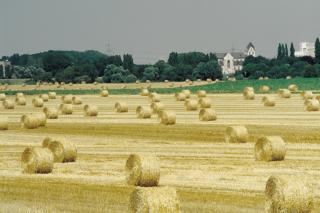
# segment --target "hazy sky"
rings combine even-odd
[[[106,53],[108,41],[114,54],[132,53],[136,63],[154,62],[159,59],[166,59],[171,51],[189,51],[222,52],[229,50],[233,47],[242,51],[251,40],[256,47],[258,54],[270,57],[275,55],[278,42],[294,42],[297,48],[298,41],[310,41],[314,42],[316,37],[320,37],[320,0],[314,0],[163,0],[27,0],[0,0],[0,56],[16,53],[34,53],[51,49],[76,50],[94,49]]]

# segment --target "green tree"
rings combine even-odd
[[[148,80],[153,81],[158,80],[159,75],[159,71],[158,67],[154,66],[148,66],[150,67],[146,67],[144,71],[142,80],[144,81]]]
[[[131,74],[128,75],[123,78],[123,81],[126,83],[133,83],[137,81],[137,77],[135,75]]]
[[[290,50],[290,57],[293,57],[294,59],[295,55],[295,49],[293,44],[291,41]]]
[[[63,53],[55,51],[50,51],[44,56],[43,61],[43,68],[48,72],[53,72],[54,75],[58,70],[62,70],[66,68],[71,65],[71,60]]]
[[[288,49],[288,47],[286,43],[284,46],[284,52],[285,52],[284,56],[287,57],[289,56]]]
[[[281,59],[282,57],[282,46],[279,42],[278,46],[277,59]]]
[[[126,55],[123,55],[123,68],[126,69],[130,70],[130,72],[133,68],[134,64],[132,55],[128,54],[124,54]]]
[[[169,54],[168,63],[169,64],[173,66],[177,64],[178,62],[178,53],[176,52],[172,52]]]
[[[315,44],[315,58],[317,63],[320,63],[320,43],[319,38],[317,38]]]
[[[200,62],[193,71],[192,76],[193,79],[201,79],[203,80],[208,78],[215,79],[221,79],[222,77],[222,73],[221,68],[218,63],[217,61],[213,61],[213,60],[206,63],[204,62]]]

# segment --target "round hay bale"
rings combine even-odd
[[[21,120],[20,118],[21,123],[21,127],[23,128],[30,129],[34,129],[39,127],[39,120],[35,115],[31,114],[27,115],[22,115]]]
[[[320,100],[320,95],[316,95],[315,100],[316,98],[319,102]]]
[[[169,86],[170,87],[174,87],[176,85],[174,83],[170,83]]]
[[[316,99],[308,99],[306,105],[306,110],[309,111],[319,111],[319,101]]]
[[[214,110],[210,108],[203,108],[205,109],[201,109],[199,113],[199,120],[202,121],[212,121],[217,119],[217,116],[215,110]]]
[[[225,141],[228,143],[243,143],[248,142],[249,138],[249,136],[247,128],[244,126],[230,126],[226,128]]]
[[[305,100],[309,99],[313,99],[314,97],[314,95],[312,91],[304,91],[303,94],[303,99]]]
[[[128,107],[127,103],[123,102],[116,102],[115,105],[115,111],[119,113],[129,112],[128,111]]]
[[[24,97],[24,94],[20,92],[16,93],[15,97],[16,95],[16,98],[23,97]]]
[[[201,79],[197,79],[197,82],[201,82],[202,80]]]
[[[270,88],[270,87],[266,85],[262,85],[260,88],[260,90],[262,93],[266,93],[269,92]]]
[[[164,80],[165,83],[169,83],[169,80]]]
[[[151,81],[150,80],[146,80],[146,83],[151,83]]]
[[[48,120],[49,119],[58,119],[58,115],[59,113],[58,109],[57,109],[54,107],[45,107],[43,110],[43,111],[45,114]]]
[[[72,102],[73,96],[71,95],[65,95],[61,97],[62,103],[67,104],[71,104]]]
[[[193,85],[193,81],[189,81],[191,82],[188,82],[188,85]]]
[[[81,98],[77,96],[73,96],[72,99],[72,104],[75,105],[81,105],[82,103],[82,102]]]
[[[286,79],[288,79],[288,80],[293,78],[291,76],[287,76]]]
[[[48,102],[49,100],[49,95],[47,94],[40,94],[39,97],[40,98],[45,102]]]
[[[255,149],[254,147],[255,155],[255,159],[258,161],[279,161],[284,160],[286,153],[286,148],[285,143],[281,137],[279,136],[263,136],[265,137],[260,137],[255,144]]]
[[[255,99],[255,95],[254,91],[250,90],[246,91],[243,93],[243,95],[245,100],[254,100]]]
[[[200,106],[200,108],[211,108],[211,99],[207,98],[200,98],[198,102],[198,103]]]
[[[138,80],[137,79],[135,83],[137,84],[140,84],[140,81]]]
[[[255,91],[253,87],[245,87],[243,91],[243,93],[250,91],[254,92]]]
[[[21,164],[24,172],[32,174],[36,173],[43,174],[51,173],[53,169],[54,159],[53,154],[50,150],[46,148],[36,147],[27,147],[23,152],[21,158]]]
[[[49,99],[56,99],[56,92],[50,92],[48,93]]]
[[[192,91],[186,89],[181,91],[181,92],[185,94],[186,98],[190,98],[191,92]]]
[[[149,96],[152,102],[160,102],[161,100],[161,98],[159,94],[155,93],[150,93],[150,96]]]
[[[8,123],[8,119],[5,117],[6,118],[3,117],[1,118],[0,119],[0,130],[8,130],[8,125],[9,127]]]
[[[295,92],[299,89],[298,88],[296,84],[290,84],[288,87],[288,88],[291,92]]]
[[[229,77],[228,80],[229,81],[235,82],[236,80],[236,78],[234,77]]]
[[[140,95],[143,96],[149,96],[149,90],[147,88],[143,88],[141,91]]]
[[[38,122],[38,126],[40,127],[41,126],[46,126],[46,118],[47,120],[45,113],[38,113],[33,115],[37,118]]]
[[[264,102],[264,106],[272,107],[275,106],[275,100],[273,96],[264,96],[262,99],[263,104]]]
[[[186,100],[186,96],[185,93],[179,92],[181,93],[176,93],[175,96],[177,101],[185,101]]]
[[[97,116],[98,114],[98,107],[94,105],[85,105],[84,108],[84,115],[87,116]]]
[[[286,89],[279,89],[278,91],[278,95],[282,98],[290,98],[291,97],[291,93],[290,90]]]
[[[151,107],[153,113],[157,114],[158,112],[163,110],[165,109],[165,105],[161,102],[153,102],[150,107]]]
[[[4,93],[0,93],[0,101],[5,101],[6,99],[6,94]]]
[[[103,97],[108,97],[109,93],[108,94],[108,90],[103,90],[100,92],[100,96]]]
[[[32,101],[33,106],[36,107],[43,107],[43,99],[39,98],[34,98]]]
[[[14,102],[11,100],[4,100],[3,103],[4,108],[7,109],[14,109],[15,105],[14,107]]]
[[[72,104],[60,104],[59,109],[59,111],[63,114],[72,114],[73,112],[73,108]]]
[[[269,77],[264,77],[264,80],[269,80]]]
[[[22,87],[25,87],[27,85],[24,83],[23,82]]]
[[[176,114],[172,111],[161,111],[161,124],[168,125],[172,125],[176,123]]]
[[[15,100],[16,105],[22,106],[26,105],[26,101],[25,97],[16,97]]]
[[[61,82],[60,85],[65,85],[65,82]]]
[[[264,78],[263,77],[259,77],[258,80],[264,80]]]
[[[207,78],[206,81],[208,82],[212,82],[212,79],[211,78]]]
[[[160,161],[158,157],[154,155],[153,155],[131,154],[128,158],[125,165],[126,177],[127,183],[130,185],[147,187],[158,186],[160,177]]]
[[[186,111],[196,111],[198,107],[198,103],[197,100],[195,100],[187,99],[185,102],[185,107]]]
[[[206,91],[204,90],[200,90],[197,92],[198,98],[201,98],[206,97]]]
[[[75,145],[71,142],[63,138],[57,139],[55,139],[48,137],[46,138],[45,138],[42,144],[43,148],[47,148],[52,151],[54,158],[54,162],[60,162],[64,163],[69,162],[75,162],[77,158],[77,149]]]
[[[313,194],[311,190],[303,178],[296,177],[290,176],[270,176],[266,183],[265,192],[265,198],[266,196],[265,205],[265,212],[276,213],[284,212],[293,213],[293,212],[300,213],[309,213],[313,212],[314,205],[313,202]]]
[[[180,202],[177,194],[175,188],[164,186],[159,187],[136,187],[130,196],[130,207],[129,205],[130,212],[139,213],[155,212],[168,213],[181,213],[180,206]]]
[[[151,118],[152,112],[151,108],[144,107],[140,106],[139,105],[136,109],[136,114],[138,118],[146,119],[147,118]]]

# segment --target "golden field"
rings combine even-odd
[[[173,94],[160,96],[167,109],[172,110],[177,114],[177,124],[167,126],[161,125],[156,115],[149,119],[137,119],[135,112],[137,106],[150,106],[149,98],[136,95],[111,95],[105,98],[95,95],[80,95],[83,105],[74,105],[73,115],[60,115],[58,120],[47,120],[46,127],[31,130],[20,128],[20,118],[24,113],[42,112],[42,108],[34,108],[31,103],[34,96],[27,96],[27,106],[17,106],[12,110],[4,109],[1,104],[0,117],[8,117],[10,130],[0,131],[0,212],[128,212],[129,197],[134,188],[126,184],[124,166],[130,153],[155,153],[161,159],[161,170],[160,185],[172,186],[176,188],[180,199],[182,212],[264,212],[264,192],[266,182],[270,175],[283,174],[306,178],[312,187],[315,200],[315,211],[320,210],[320,112],[306,112],[301,96],[297,94],[288,99],[282,99],[275,95],[276,107],[264,107],[261,101],[262,95],[256,95],[255,100],[244,100],[241,94],[211,94],[207,95],[212,101],[218,117],[216,121],[203,122],[198,119],[199,111],[185,111],[183,102],[176,101]],[[47,136],[63,136],[75,143],[78,149],[78,158],[76,162],[64,164],[55,163],[53,172],[49,174],[23,174],[20,164],[21,154],[26,146],[41,146],[41,142]],[[254,142],[262,135],[279,135],[286,141],[287,153],[284,161],[268,162],[254,161]],[[250,134],[250,142],[242,144],[224,143],[225,128],[230,125],[246,125]],[[95,104],[100,112],[97,117],[85,117],[83,111],[84,104]],[[114,104],[118,101],[125,101],[129,107],[129,113],[115,113]],[[44,104],[46,106],[58,106],[61,102],[59,97]],[[198,99],[194,93],[190,99]],[[8,95],[7,99],[15,99]],[[102,85],[95,85],[98,89]]]

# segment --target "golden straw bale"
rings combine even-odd
[[[82,102],[81,98],[77,96],[73,96],[72,99],[72,104],[77,105],[81,105],[82,103]]]
[[[316,99],[308,99],[306,105],[307,112],[308,111],[319,111],[319,101]]]
[[[160,111],[165,109],[165,105],[161,102],[153,102],[150,107],[151,107],[153,113],[158,113]]]
[[[165,83],[169,83],[169,80],[164,80]]]
[[[243,93],[250,91],[254,91],[253,92],[255,91],[253,87],[245,87],[243,91]]]
[[[161,124],[170,125],[172,125],[176,123],[176,114],[172,111],[161,111]]]
[[[65,85],[65,82],[61,82],[60,85]]]
[[[288,80],[293,78],[291,76],[287,76],[286,79],[288,79]]]
[[[48,120],[49,119],[58,119],[58,115],[59,113],[58,109],[57,109],[54,107],[45,107],[43,110],[43,111],[45,114]]]
[[[43,103],[44,104],[42,99],[40,98],[34,98],[32,101],[33,106],[36,107],[43,107]]]
[[[24,83],[23,82],[22,87],[25,87],[27,85]]]
[[[193,85],[193,81],[189,81],[191,82],[188,82],[188,85]]]
[[[16,98],[23,97],[24,97],[24,94],[20,92],[16,93],[15,97],[16,95]]]
[[[254,147],[255,155],[255,159],[259,161],[279,161],[284,160],[286,153],[286,146],[284,141],[283,140],[280,136],[263,136],[265,137],[260,137],[255,144],[255,149]]]
[[[131,213],[181,213],[180,207],[180,203],[179,198],[176,192],[175,188],[164,186],[159,187],[136,187],[130,196],[130,204],[129,208]]]
[[[47,137],[43,140],[42,147],[47,148],[52,151],[54,158],[54,162],[64,162],[62,163],[69,162],[75,162],[77,158],[77,149],[75,145],[72,142],[68,141],[64,138],[53,138]]]
[[[291,93],[290,90],[286,89],[279,89],[278,91],[278,95],[282,98],[290,98],[291,97]]]
[[[270,87],[266,85],[262,85],[260,88],[260,90],[262,93],[266,93],[269,92],[270,88]]]
[[[190,98],[191,92],[192,91],[186,89],[181,91],[181,92],[185,94],[186,98]]]
[[[63,114],[72,114],[73,112],[73,108],[72,104],[60,104],[59,109],[59,111]]]
[[[16,97],[15,100],[16,105],[22,106],[26,105],[26,101],[25,97]]]
[[[143,96],[149,96],[149,92],[147,88],[143,88],[141,91],[140,95]]]
[[[272,96],[263,96],[262,101],[264,104],[264,106],[268,106],[271,107],[275,106],[275,98]]]
[[[115,105],[115,111],[119,113],[129,112],[128,111],[128,107],[127,103],[123,102],[116,102]]]
[[[125,89],[127,88],[127,85],[124,85],[120,88]]]
[[[198,98],[201,98],[206,97],[206,91],[204,90],[200,90],[197,92]]]
[[[72,102],[73,96],[71,95],[65,95],[61,97],[62,103],[67,104],[71,104]]]
[[[148,154],[131,154],[128,158],[126,162],[125,168],[126,172],[126,178],[127,182],[129,185],[140,186],[149,187],[154,186],[158,186],[160,177],[160,161],[158,157],[154,155]]]
[[[84,108],[84,115],[87,116],[97,116],[98,114],[98,107],[94,105],[85,105]]]
[[[303,94],[303,98],[304,100],[309,99],[313,99],[314,97],[314,95],[312,91],[304,91]]]
[[[298,90],[298,86],[294,84],[290,84],[288,87],[288,89],[292,92],[296,92]]]
[[[203,108],[205,109],[201,109],[199,113],[199,120],[202,121],[212,121],[217,119],[217,116],[215,110],[214,110],[210,108]]]
[[[3,105],[5,109],[14,109],[15,105],[14,107],[14,102],[11,100],[5,100],[4,102],[3,100]]]
[[[202,80],[201,79],[197,79],[197,82],[201,82]]]
[[[313,212],[314,207],[313,200],[313,194],[311,189],[303,177],[287,176],[280,176],[270,176],[266,183],[265,192],[265,198],[266,196],[265,205],[265,212],[272,213],[309,213]]]
[[[135,83],[137,84],[140,84],[140,81],[138,80],[137,79]]]
[[[269,80],[269,77],[264,77],[264,80]]]
[[[108,97],[109,93],[108,94],[108,90],[105,90],[105,89],[101,91],[100,94],[101,97]]]
[[[0,130],[8,130],[8,118],[5,117],[1,117],[0,120]]]
[[[244,98],[247,100],[254,100],[255,98],[255,94],[253,90],[246,90],[248,91],[244,91],[243,94]]]
[[[228,143],[243,143],[248,142],[249,138],[249,136],[247,128],[244,126],[230,126],[226,128],[225,141]]]
[[[6,96],[5,93],[0,93],[0,101],[2,101],[6,100]]]
[[[50,92],[48,93],[49,99],[56,99],[56,92]]]
[[[150,80],[146,80],[146,83],[151,83],[151,81]]]
[[[205,80],[208,82],[212,82],[212,80],[213,79],[209,78]]]
[[[263,77],[259,77],[258,80],[264,80],[264,78]]]
[[[47,173],[51,173],[53,169],[54,159],[52,152],[48,149],[47,148],[35,147],[27,147],[23,152],[21,158],[21,164],[24,172],[27,173],[33,174],[34,173],[41,173],[45,174]]]
[[[45,102],[48,102],[49,98],[49,95],[47,94],[40,94],[39,97],[40,98]]]
[[[152,112],[151,108],[144,107],[140,106],[139,105],[136,109],[136,114],[138,118],[146,119],[147,118],[151,118]]]
[[[175,96],[177,101],[185,101],[186,100],[186,96],[185,93],[179,92],[180,93],[176,93]]]
[[[161,100],[161,98],[159,94],[155,93],[150,93],[150,95],[149,96],[152,102],[160,102]]]
[[[236,78],[234,77],[229,77],[228,80],[229,81],[235,82],[236,80]]]
[[[197,100],[187,99],[185,102],[185,107],[186,111],[193,111],[197,110],[198,106],[198,104]]]
[[[38,126],[45,126],[46,124],[46,118],[47,120],[45,113],[38,113],[33,115],[37,118],[38,122]]]
[[[209,98],[200,98],[198,101],[199,106],[200,104],[200,108],[210,108],[211,106],[211,99]]]
[[[20,118],[21,123],[21,127],[23,128],[30,129],[34,129],[39,127],[39,121],[38,117],[34,116],[36,115],[30,114],[28,115],[22,115],[21,120]]]

